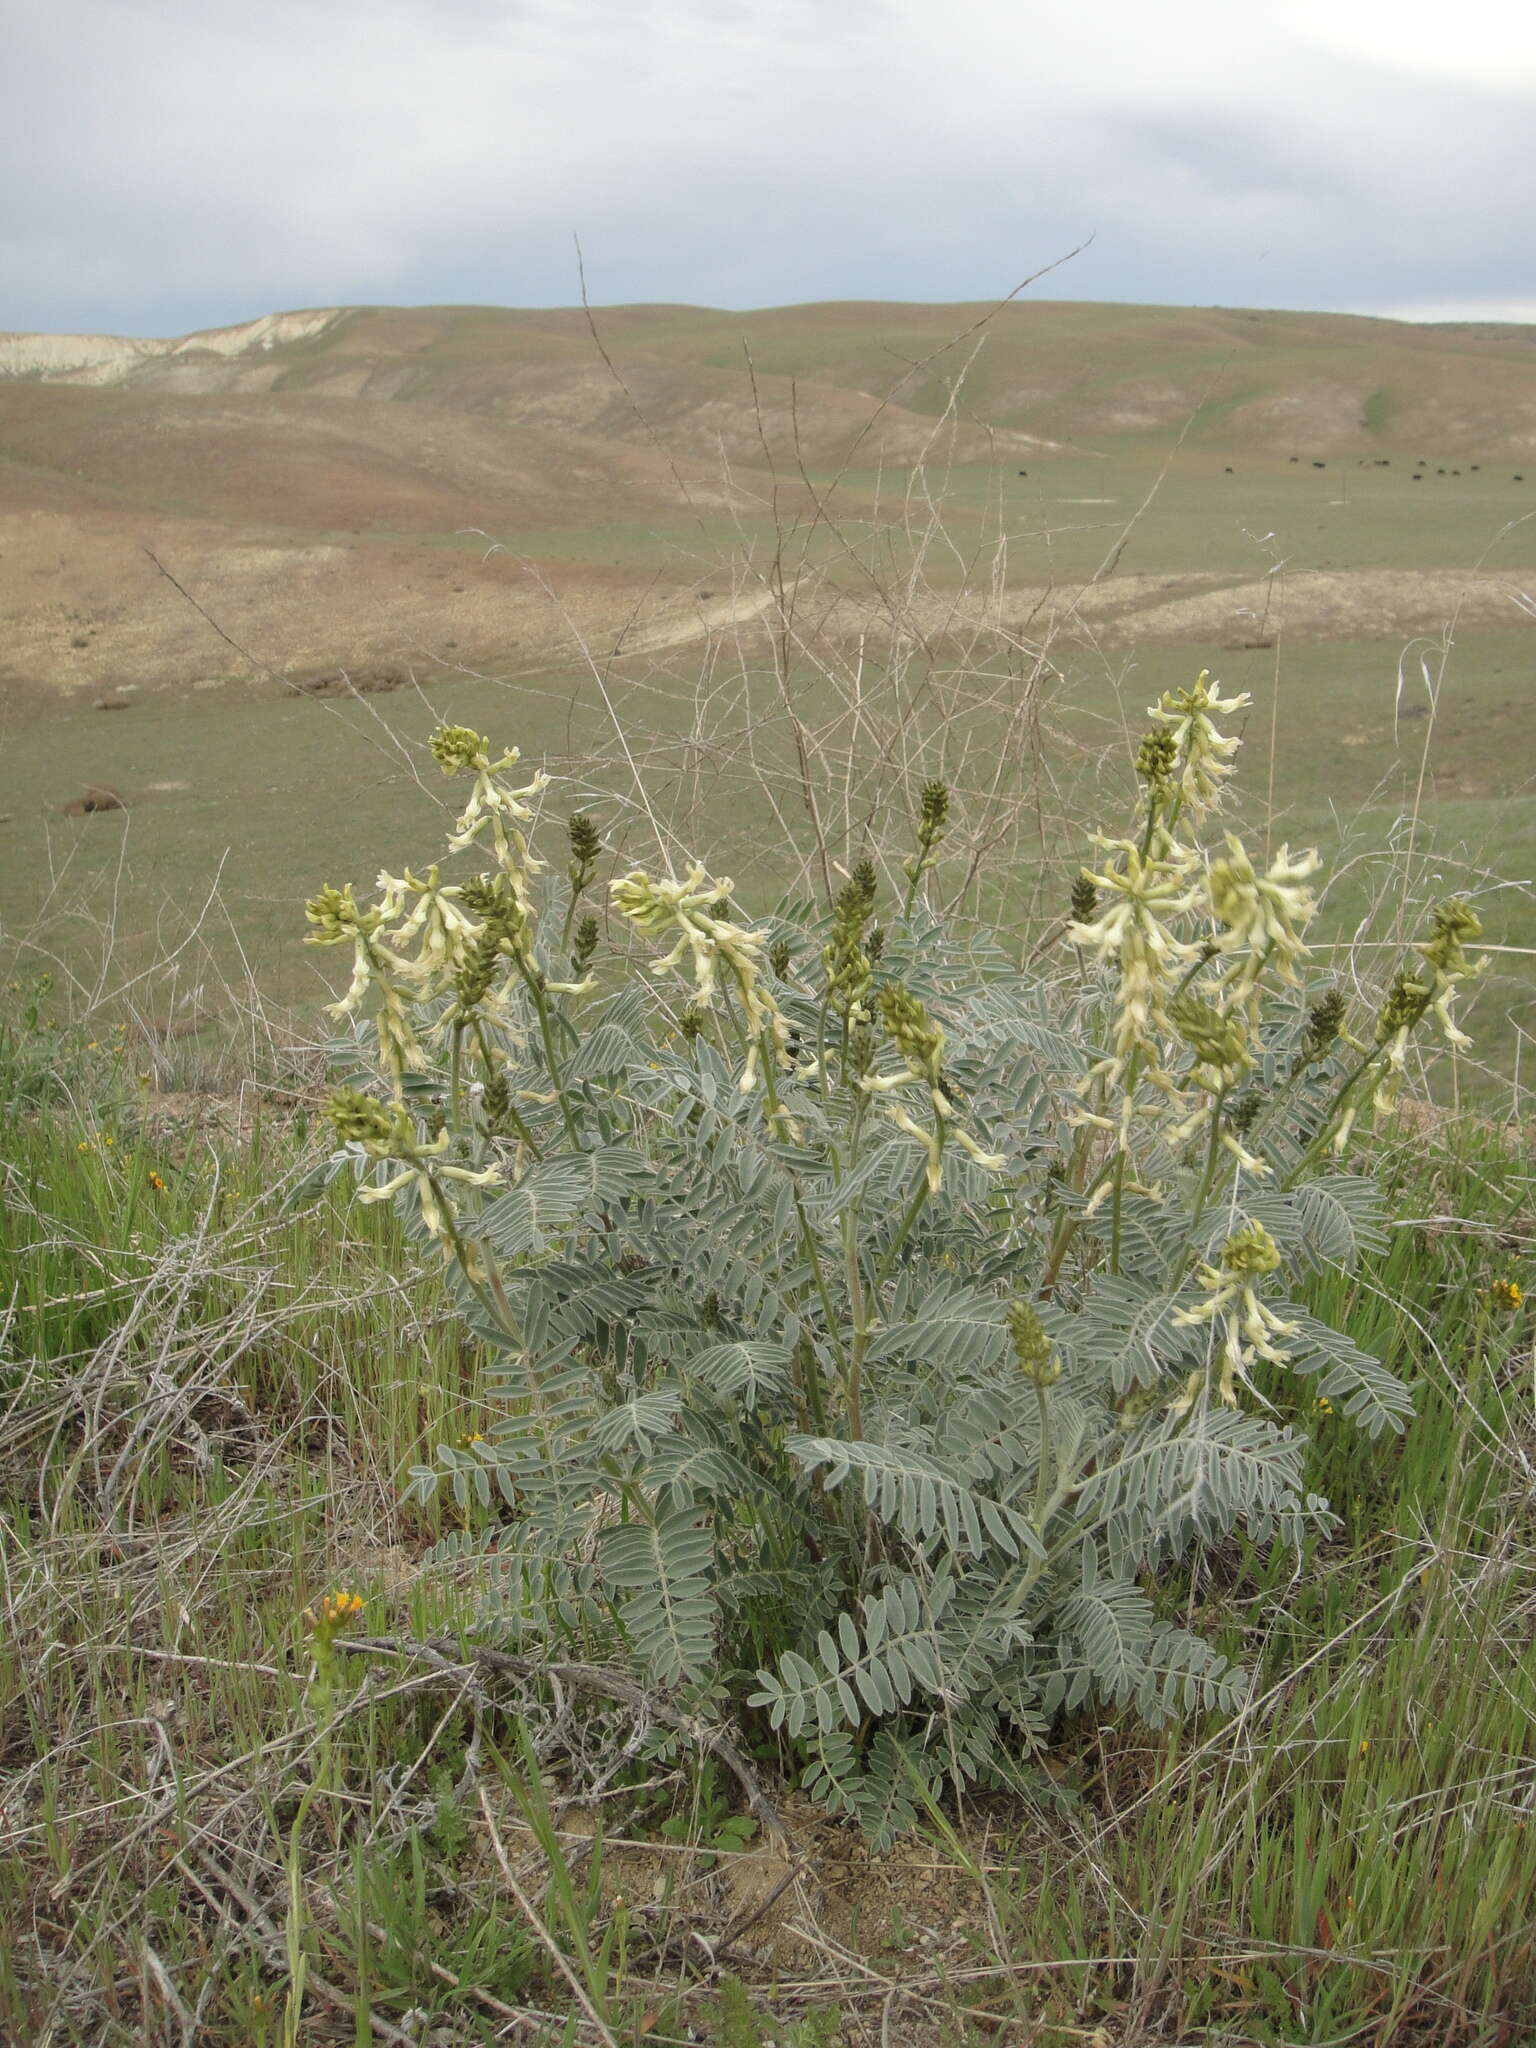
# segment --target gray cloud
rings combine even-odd
[[[1478,40],[1495,0],[1468,0],[1447,22],[1410,8],[1406,33],[1372,40],[1372,0],[1360,0],[1356,34],[1316,0],[1254,0],[1240,11],[1212,0],[1108,0],[1090,13],[1063,0],[838,0],[329,0],[239,0],[11,0],[10,59],[0,91],[0,326],[167,334],[286,306],[384,300],[568,304],[578,295],[573,236],[581,235],[593,298],[749,305],[825,297],[988,298],[1086,238],[1094,246],[1042,288],[1054,296],[1370,309],[1536,302],[1533,30]],[[1436,34],[1452,68],[1435,73]]]

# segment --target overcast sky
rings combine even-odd
[[[739,308],[829,298],[991,299],[1091,237],[1089,249],[1033,289],[1041,296],[1536,320],[1536,10],[1490,0],[805,0],[0,0],[0,328],[169,335],[280,309],[361,302],[568,305],[580,297],[573,240],[580,237],[593,302],[682,301]]]

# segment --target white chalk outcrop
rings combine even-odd
[[[116,336],[0,333],[0,376],[93,385],[110,385],[126,381],[135,371],[152,363],[211,356],[226,359],[261,356],[281,346],[315,338],[340,317],[338,309],[316,309],[308,311],[268,314],[251,321],[171,339],[140,339]]]

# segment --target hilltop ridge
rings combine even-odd
[[[0,335],[0,388],[19,380],[204,396],[230,392],[363,398],[493,415],[509,423],[655,442],[750,463],[789,445],[815,465],[841,460],[883,402],[872,440],[886,459],[910,459],[935,420],[953,415],[968,439],[978,432],[1021,437],[1017,445],[1161,433],[1187,424],[1192,438],[1268,452],[1346,453],[1422,439],[1449,456],[1536,452],[1536,327],[1473,323],[1426,326],[1365,316],[1042,301],[1000,308],[841,302],[740,312],[661,304],[601,308],[337,307],[290,311],[163,341],[106,336]],[[594,328],[615,363],[610,370],[593,341]]]

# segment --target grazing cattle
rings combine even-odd
[[[1314,469],[1324,469],[1326,466],[1326,462],[1319,460],[1315,460],[1311,463]]]
[[[1232,466],[1226,466],[1223,473],[1230,475],[1234,474],[1234,470]]]
[[[1027,469],[1020,468],[1017,473],[1021,477],[1027,477],[1028,474]]]
[[[1512,480],[1516,482],[1523,482],[1524,480],[1523,474],[1515,473]]]
[[[1299,462],[1299,457],[1295,455],[1292,455],[1288,458],[1291,463],[1295,463]]]
[[[1410,479],[1415,482],[1423,480],[1423,476],[1422,472],[1414,472]]]

